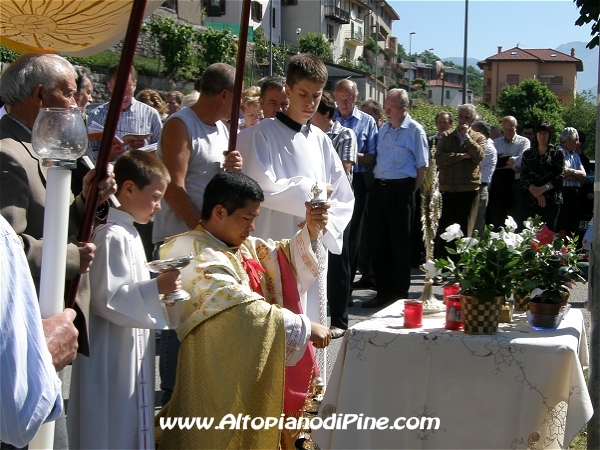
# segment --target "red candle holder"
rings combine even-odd
[[[418,300],[407,300],[404,304],[404,328],[418,328],[422,327],[423,306],[423,302]]]
[[[462,314],[461,309],[460,295],[450,295],[446,300],[446,323],[445,328],[449,330],[463,330]]]
[[[448,284],[443,287],[443,303],[446,304],[446,301],[449,295],[450,296],[458,295],[460,290],[460,287],[458,283],[454,284]]]

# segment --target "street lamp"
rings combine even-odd
[[[412,75],[412,60],[411,62],[412,56],[412,36],[416,34],[416,32],[410,32],[409,37],[409,75],[408,90],[409,106],[410,104],[411,83]]]
[[[301,28],[297,28],[296,30],[298,46],[297,53],[300,53],[300,46],[299,37],[301,32]]]

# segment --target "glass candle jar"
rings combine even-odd
[[[449,295],[446,300],[446,323],[445,328],[449,330],[462,330],[463,326],[461,308],[460,295]]]
[[[423,306],[423,302],[418,300],[407,300],[404,304],[404,328],[418,328],[422,327]]]

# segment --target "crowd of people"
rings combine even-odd
[[[446,227],[457,222],[467,236],[483,232],[485,224],[501,226],[510,214],[518,223],[537,214],[553,230],[578,231],[579,188],[587,175],[576,130],[570,126],[561,131],[557,146],[552,123],[519,126],[514,116],[503,117],[500,128],[479,119],[475,105],[460,105],[456,118],[448,111],[435,116],[437,133],[429,135],[410,114],[410,99],[405,89],[389,89],[383,106],[373,99],[360,102],[358,87],[350,78],[337,81],[331,94],[323,90],[329,76],[321,59],[300,53],[290,59],[286,76],[269,76],[242,92],[237,149],[228,152],[235,68],[220,62],[207,67],[192,94],[143,90],[134,97],[138,81],[133,67],[127,82],[106,178],[100,181],[97,222],[91,243],[69,241],[66,282],[78,274],[83,276],[75,308],[42,320],[36,300],[42,261],[42,241],[47,169],[31,146],[31,130],[41,107],[85,107],[93,98],[91,72],[74,66],[59,56],[31,53],[16,60],[2,74],[0,92],[7,114],[0,119],[0,226],[3,267],[0,288],[0,345],[2,409],[0,440],[4,448],[25,447],[43,422],[58,419],[63,409],[58,371],[73,362],[66,430],[71,448],[153,448],[157,440],[161,448],[293,448],[301,430],[212,430],[154,429],[154,333],[160,333],[161,418],[248,415],[255,417],[297,417],[302,415],[317,378],[326,379],[325,348],[347,331],[353,288],[372,288],[377,294],[361,306],[376,309],[409,295],[412,268],[421,264],[420,189],[432,161],[437,165],[442,204],[434,257],[447,255],[446,243],[439,237]],[[95,170],[73,176],[69,234],[76,235]],[[147,261],[190,255],[194,258],[189,266],[150,277]],[[85,115],[87,125],[105,126],[108,102]],[[184,288],[191,300],[167,306],[160,296]],[[119,67],[109,69],[106,89],[112,93]],[[98,156],[99,140],[90,140],[88,156]],[[113,193],[120,205],[106,206]]]

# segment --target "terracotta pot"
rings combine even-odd
[[[463,329],[466,334],[479,335],[489,335],[497,332],[502,306],[505,300],[504,296],[496,296],[493,302],[489,303],[479,303],[475,296],[461,293],[461,311],[463,319]]]
[[[535,299],[532,299],[529,304],[530,306],[530,314],[529,318],[530,324],[534,329],[552,329],[556,328],[559,314],[562,304],[548,303],[543,303],[535,302]]]
[[[534,297],[529,303],[530,309],[531,314],[542,315],[558,315],[560,311],[562,304],[546,303],[542,303],[536,302]]]

